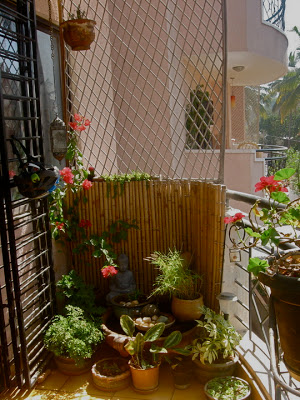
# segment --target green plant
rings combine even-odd
[[[81,11],[80,6],[77,6],[76,12],[75,14],[73,13],[68,13],[68,18],[69,20],[80,19],[85,19],[86,17],[86,13],[85,11]]]
[[[295,173],[291,179],[291,185],[293,189],[297,194],[298,195],[300,195],[300,151],[292,147],[288,149],[287,153],[286,166],[290,168],[294,168],[296,172]]]
[[[232,376],[228,376],[226,377],[217,377],[213,379],[208,382],[205,388],[206,392],[216,400],[238,400],[242,399],[250,393],[250,389],[249,384],[245,381],[239,378]]]
[[[135,181],[143,181],[143,180],[148,182],[151,180],[151,176],[148,174],[144,172],[132,171],[131,173],[127,174],[125,174],[102,175],[101,177],[105,182],[109,183],[113,183],[114,192],[113,197],[114,199],[118,194],[118,184],[120,184],[121,192],[121,196],[124,190],[124,185],[126,182]],[[107,186],[107,195],[109,198],[110,194],[110,186]]]
[[[65,307],[66,315],[56,315],[53,319],[44,336],[44,343],[46,348],[51,351],[57,356],[60,356],[73,358],[78,365],[82,364],[85,358],[90,358],[94,351],[96,345],[102,341],[104,337],[102,331],[97,327],[93,321],[87,319],[83,309],[69,305]]]
[[[170,251],[166,254],[156,251],[147,259],[149,261],[156,266],[159,272],[154,285],[154,289],[151,295],[165,295],[174,296],[178,298],[187,300],[191,299],[195,299],[199,297],[202,280],[201,276],[192,271],[187,264],[185,259],[182,257],[182,253],[175,249]]]
[[[178,348],[174,348],[182,341],[182,336],[181,332],[177,331],[172,332],[168,337],[166,337],[161,347],[154,343],[156,340],[160,338],[164,331],[165,327],[165,323],[158,323],[149,329],[144,335],[140,331],[134,338],[135,326],[134,321],[127,315],[121,315],[120,322],[122,328],[127,335],[130,336],[129,342],[125,346],[125,348],[130,355],[132,366],[139,369],[147,369],[155,366],[160,362],[159,354],[166,354],[171,348],[181,354],[188,354],[187,350]],[[151,343],[151,347],[146,347],[147,343]]]
[[[204,320],[197,320],[197,326],[201,328],[199,335],[192,343],[189,347],[192,354],[192,359],[199,359],[201,363],[205,364],[206,362],[211,363],[233,358],[235,349],[238,345],[241,339],[241,337],[230,323],[221,315],[216,313],[207,307],[202,306],[202,312],[204,316]]]
[[[96,306],[95,301],[95,294],[92,287],[85,284],[82,278],[77,274],[75,270],[71,270],[68,275],[63,275],[61,279],[56,283],[57,288],[57,292],[59,296],[63,295],[66,301],[67,305],[71,305],[79,307],[85,311],[86,315],[96,320],[98,326],[101,322],[101,318],[98,318],[105,312],[105,308],[100,306]]]
[[[300,217],[300,198],[291,202],[286,193],[288,190],[286,186],[296,171],[292,168],[285,168],[276,172],[274,176],[260,178],[260,182],[255,185],[256,191],[265,190],[269,203],[269,208],[259,208],[260,199],[250,208],[249,217],[250,226],[245,227],[242,220],[245,216],[241,213],[237,213],[233,216],[229,217],[225,217],[224,222],[228,224],[232,223],[235,229],[237,240],[233,241],[234,248],[245,249],[261,245],[263,246],[270,245],[272,249],[272,253],[268,260],[262,259],[255,257],[249,259],[248,271],[256,275],[267,270],[271,273],[277,272],[291,276],[300,277],[299,262],[300,264],[299,247],[300,241],[299,237]],[[290,252],[288,257],[279,247],[285,244],[295,244],[295,249]],[[252,242],[248,241],[252,238]]]
[[[188,132],[186,143],[187,148],[193,149],[197,149],[201,148],[205,149],[210,147],[211,139],[212,134],[209,128],[213,121],[213,105],[208,91],[203,91],[202,88],[203,85],[198,85],[195,90],[190,90],[190,102],[186,108],[186,121],[185,125]]]

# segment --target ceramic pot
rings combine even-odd
[[[249,384],[244,380],[240,378],[231,376],[223,377],[226,382],[238,381],[242,383],[247,386],[248,390],[246,394],[242,397],[239,397],[239,400],[245,400],[250,398],[251,392],[251,388]],[[212,400],[218,400],[220,397],[221,392],[218,396],[210,394],[211,392],[209,388],[215,380],[216,381],[218,382],[218,378],[214,378],[207,382],[204,387],[204,391],[207,398],[207,399]],[[231,400],[236,400],[237,396],[234,393],[231,398],[230,395],[226,395],[226,399]],[[221,386],[224,386],[224,381],[223,383],[221,379],[220,382],[219,382]]]
[[[94,385],[100,390],[105,391],[114,392],[120,390],[126,389],[130,384],[131,376],[129,367],[128,362],[126,359],[119,357],[112,357],[103,359],[94,364],[92,368],[92,377]],[[108,371],[110,364],[112,367],[115,363],[122,372],[112,376],[105,375],[105,373],[101,372],[101,368],[105,367],[105,365],[108,365]]]
[[[95,37],[94,26],[95,28],[96,22],[88,19],[75,19],[73,20],[69,20],[62,23],[61,27],[63,31],[63,36],[66,43],[70,46],[72,50],[78,51],[90,49],[90,44],[94,41]]]
[[[300,348],[299,344],[300,330],[300,282],[299,278],[276,274],[272,276],[265,273],[259,273],[258,278],[263,284],[271,288],[271,294],[273,298],[273,302],[276,316],[276,320],[279,332],[280,344],[284,354],[284,362],[292,377],[299,381],[300,381]]]
[[[234,375],[237,364],[239,358],[236,352],[234,359],[223,363],[202,364],[199,360],[196,359],[192,361],[195,363],[196,367],[194,371],[196,378],[201,384],[205,384],[208,381],[216,377],[221,377]]]
[[[160,364],[155,367],[146,369],[140,369],[136,368],[129,363],[133,386],[133,388],[136,392],[145,394],[154,392],[158,389],[159,379],[159,370]]]
[[[92,359],[85,359],[83,363],[83,364],[78,365],[76,364],[74,359],[66,357],[59,356],[55,356],[54,359],[56,364],[59,371],[66,375],[73,376],[81,375],[82,374],[87,372],[91,370],[92,364]]]
[[[174,296],[172,298],[172,306],[171,304],[172,313],[179,322],[187,321],[199,319],[202,314],[199,307],[203,306],[203,297],[201,294],[200,297],[194,300],[186,300],[180,299]]]

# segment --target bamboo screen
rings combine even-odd
[[[183,251],[190,251],[193,255],[193,268],[202,275],[204,279],[202,291],[206,305],[216,309],[217,305],[216,296],[220,292],[223,258],[224,236],[223,220],[225,205],[225,187],[221,185],[192,181],[178,181],[174,180],[162,181],[154,180],[149,182],[144,181],[125,183],[122,188],[118,183],[117,190],[118,194],[114,196],[115,190],[112,183],[95,181],[91,190],[87,192],[88,200],[86,204],[80,203],[80,218],[89,219],[92,223],[92,232],[100,235],[113,222],[119,219],[128,222],[135,220],[139,230],[129,229],[128,240],[114,246],[117,255],[123,252],[128,255],[131,269],[134,273],[137,283],[137,288],[148,295],[151,291],[156,274],[155,268],[144,258],[151,255],[155,250],[164,252],[176,248]],[[103,295],[108,292],[108,281],[102,277],[100,270],[104,263],[104,258],[94,258],[91,251],[79,254],[72,254],[73,267],[87,282],[101,289]]]

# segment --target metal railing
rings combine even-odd
[[[263,0],[263,15],[264,21],[268,22],[274,25],[283,30],[285,30],[285,12],[286,0]]]
[[[277,170],[285,167],[286,160],[287,156],[287,152],[288,148],[284,146],[274,145],[269,145],[259,144],[259,149],[256,149],[257,156],[261,156],[265,159],[266,171],[266,175],[271,175]]]
[[[259,257],[264,255],[265,253],[270,254],[270,249],[266,247],[255,248],[257,247],[242,251],[241,261],[233,263],[238,271],[234,279],[235,288],[233,291],[237,294],[239,307],[234,315],[236,321],[249,332],[250,339],[255,336],[260,338],[266,345],[270,364],[265,369],[271,369],[274,389],[274,400],[290,400],[300,398],[300,392],[299,383],[290,376],[286,371],[283,362],[283,355],[280,348],[280,343],[277,335],[276,318],[273,308],[272,301],[272,296],[270,296],[270,289],[262,284],[259,280],[249,273],[246,268],[249,258],[254,255]],[[229,206],[230,200],[237,200],[247,204],[253,204],[259,197],[252,195],[235,191],[227,190],[227,206]],[[265,199],[261,198],[261,205],[264,207],[269,207],[269,202]],[[230,238],[229,228],[226,234],[226,242],[229,243]]]

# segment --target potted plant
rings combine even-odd
[[[291,167],[279,170],[274,176],[260,178],[260,182],[255,185],[257,191],[264,190],[269,201],[269,208],[261,208],[258,199],[251,208],[249,214],[250,227],[243,222],[244,215],[240,213],[225,218],[225,223],[232,223],[236,233],[234,244],[235,249],[243,249],[251,247],[270,245],[272,250],[270,256],[265,259],[254,257],[249,259],[248,271],[258,277],[259,281],[270,287],[273,300],[281,345],[284,355],[284,361],[290,373],[295,379],[300,380],[300,349],[299,345],[300,327],[300,251],[299,247],[300,241],[299,237],[300,215],[300,198],[291,202],[286,193],[288,182],[295,172]],[[290,250],[282,250],[283,245],[290,245]]]
[[[172,314],[180,321],[186,321],[198,319],[201,315],[200,309],[203,304],[203,297],[200,293],[202,278],[200,276],[190,269],[191,255],[190,253],[182,253],[175,249],[165,254],[157,251],[147,259],[149,261],[156,266],[159,272],[154,285],[154,289],[150,296],[159,295],[169,295],[172,299]]]
[[[166,361],[170,364],[172,375],[173,375],[174,383],[175,388],[181,390],[186,389],[190,387],[193,376],[193,367],[190,358],[182,357],[177,355],[171,358],[167,357],[166,356]]]
[[[92,377],[94,385],[99,389],[105,391],[117,391],[122,390],[128,387],[130,382],[130,371],[127,359],[120,357],[109,357],[101,360],[94,364],[92,368]]]
[[[120,319],[121,326],[124,331],[130,338],[125,348],[132,358],[129,362],[134,389],[141,393],[150,393],[158,389],[160,359],[159,355],[168,352],[168,349],[172,349],[181,354],[188,354],[188,350],[175,348],[180,342],[182,338],[181,332],[177,331],[172,332],[169,336],[165,338],[162,345],[158,346],[155,342],[160,338],[164,331],[165,327],[165,323],[159,323],[150,328],[145,334],[138,332],[134,338],[135,326],[134,321],[127,315],[122,315]]]
[[[102,341],[104,336],[102,332],[93,321],[87,319],[83,310],[78,307],[70,305],[65,307],[66,315],[56,315],[45,333],[44,340],[45,347],[54,353],[57,366],[60,371],[68,375],[78,375],[90,370],[92,363],[91,358],[97,345]]]
[[[233,375],[238,360],[238,356],[235,350],[241,339],[241,337],[235,329],[223,316],[204,306],[202,308],[204,320],[198,320],[197,322],[199,329],[198,337],[195,339],[189,347],[192,355],[192,359],[196,365],[195,373],[200,382],[204,384],[210,379],[219,376]]]
[[[61,27],[63,32],[63,36],[66,43],[70,46],[72,50],[77,51],[86,50],[90,49],[90,44],[94,41],[95,37],[94,26],[95,28],[96,22],[93,20],[86,18],[86,13],[80,10],[79,5],[77,8],[76,14],[69,13],[69,19],[61,23]]]
[[[251,394],[251,388],[249,384],[244,380],[240,378],[232,376],[227,376],[225,377],[219,377],[212,379],[205,384],[204,391],[208,399],[213,400],[245,400],[249,398]]]

